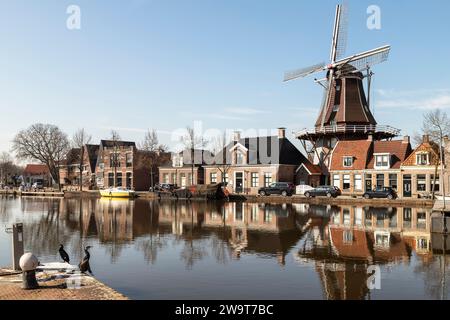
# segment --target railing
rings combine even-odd
[[[386,125],[335,125],[331,126],[326,126],[318,128],[310,129],[304,129],[294,132],[295,136],[299,137],[311,135],[319,135],[335,133],[383,133],[394,136],[398,136],[400,134],[400,130],[390,126]]]

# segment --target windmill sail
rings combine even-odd
[[[304,68],[288,72],[285,73],[284,80],[285,82],[288,81],[307,76],[314,73],[325,70],[326,66],[325,62],[323,62],[318,64]]]
[[[343,4],[337,6],[336,10],[335,23],[334,27],[332,45],[330,57],[330,61],[334,62],[340,59],[345,56],[346,49],[347,45],[348,33],[348,4]]]

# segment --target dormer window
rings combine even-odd
[[[349,156],[344,156],[343,159],[343,166],[347,168],[349,168],[353,166],[353,157]]]
[[[429,165],[429,153],[419,153],[417,154],[416,155],[416,165]]]
[[[236,164],[239,165],[243,165],[244,163],[244,154],[240,151],[238,150],[236,154]]]
[[[389,169],[390,167],[390,155],[388,154],[376,154],[375,157],[375,169]]]
[[[172,160],[172,166],[175,167],[183,167],[183,157],[177,154],[178,155],[173,155]]]

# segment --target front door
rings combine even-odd
[[[236,172],[235,175],[235,192],[238,193],[242,193],[244,191],[243,188],[244,179],[243,174],[242,172]]]
[[[366,178],[365,185],[365,190],[366,192],[371,191],[372,191],[372,182],[371,178],[369,179]]]
[[[403,181],[403,197],[408,198],[412,197],[412,187],[411,176],[404,176]]]

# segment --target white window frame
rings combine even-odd
[[[431,165],[430,164],[430,154],[427,152],[421,152],[416,154],[416,165],[421,166]],[[419,161],[419,158],[424,156],[427,158],[425,158],[426,160],[424,164],[422,161]]]
[[[343,159],[343,167],[348,168],[349,168],[353,167],[354,157],[350,156],[344,156]],[[349,165],[346,164],[346,160],[350,160],[351,164]]]
[[[362,174],[355,174],[354,177],[354,189],[357,191],[362,191],[363,189],[363,179]]]
[[[381,153],[379,154],[374,154],[374,169],[390,169],[391,163],[391,155],[388,153]],[[384,158],[387,157],[387,165],[384,165]],[[381,165],[379,165],[378,159],[380,158],[381,156]]]
[[[340,188],[340,180],[341,182],[340,175],[338,174],[334,174],[333,177],[333,186]],[[337,180],[336,178],[337,176]]]

